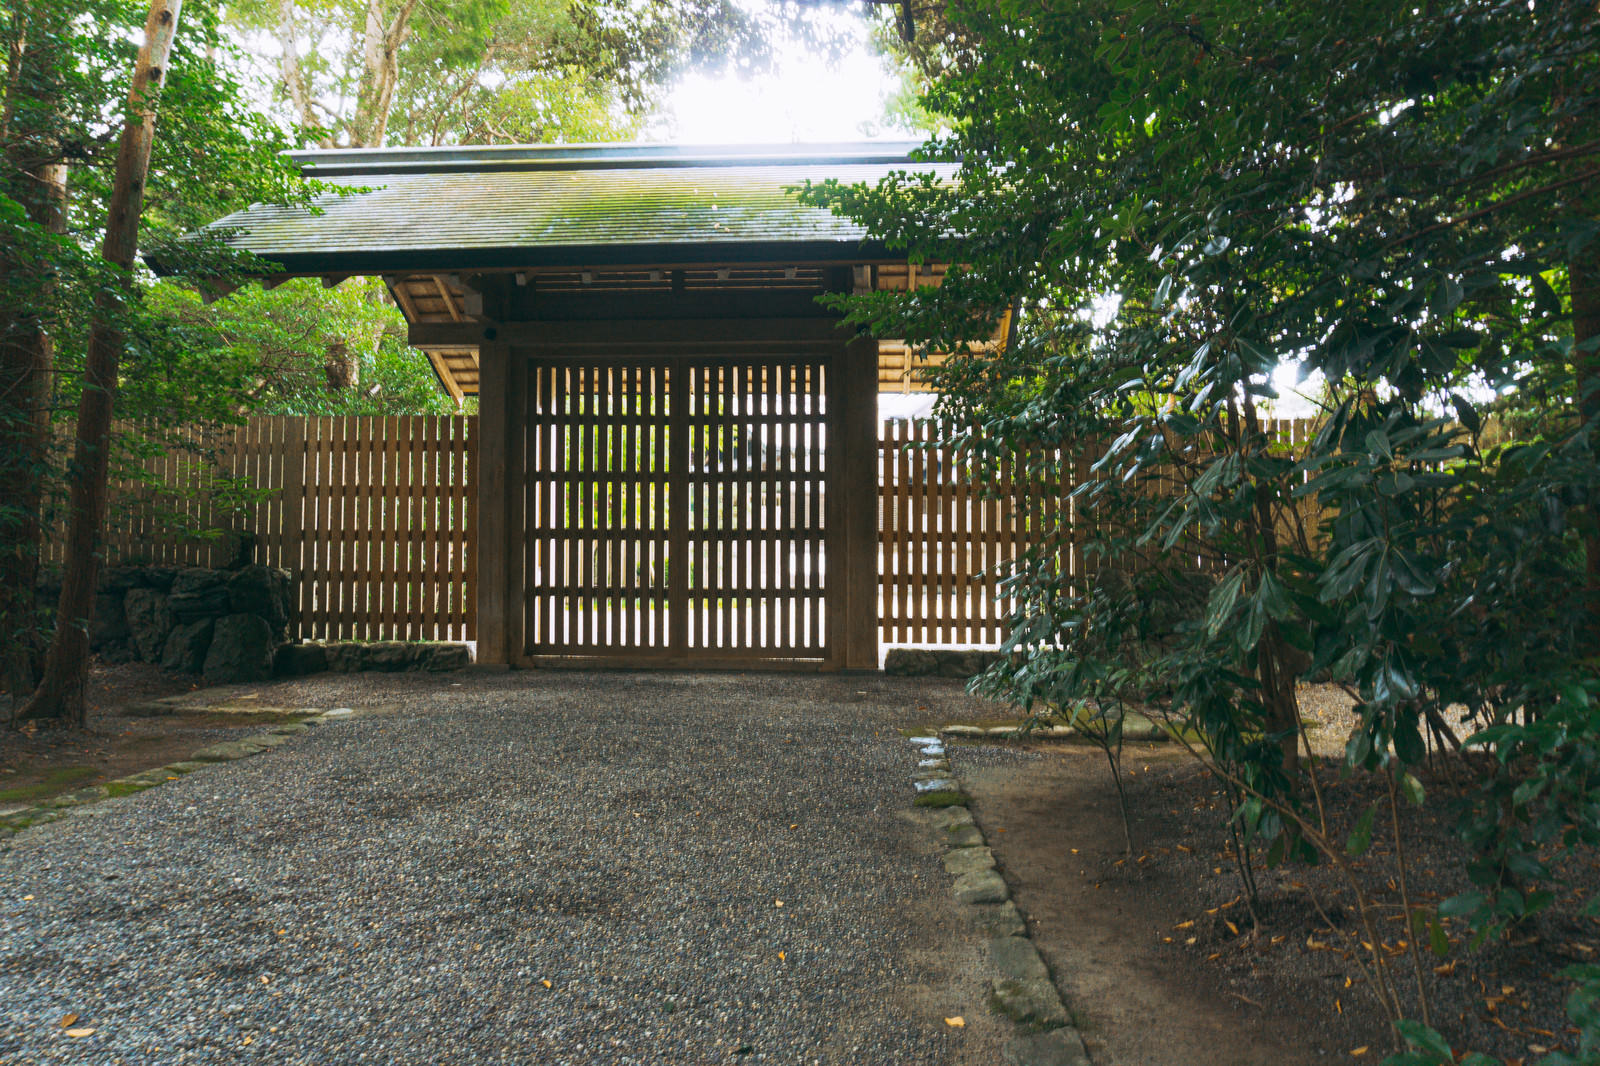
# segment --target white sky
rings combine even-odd
[[[839,12],[833,25],[854,37],[854,47],[834,65],[795,41],[779,44],[776,69],[765,77],[744,79],[731,75],[711,76],[700,74],[683,77],[674,87],[660,113],[648,123],[645,139],[690,143],[782,143],[905,138],[908,131],[884,127],[885,102],[900,86],[883,59],[872,52],[859,7]]]

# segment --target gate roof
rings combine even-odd
[[[823,145],[741,146],[612,145],[467,147],[306,151],[292,154],[307,177],[362,191],[318,196],[315,213],[302,207],[255,205],[212,224],[234,231],[229,242],[277,263],[286,273],[315,274],[574,266],[764,262],[860,262],[895,258],[884,247],[865,241],[863,228],[826,210],[801,204],[789,190],[810,181],[873,182],[895,170],[953,175],[953,166],[911,162],[912,141]]]

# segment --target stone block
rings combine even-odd
[[[190,623],[175,626],[168,636],[160,663],[164,669],[177,672],[197,673],[202,670],[212,641],[216,624],[214,620],[207,618]]]
[[[991,958],[999,972],[1006,977],[1025,982],[1050,980],[1048,969],[1032,941],[1024,936],[1013,936],[995,939],[990,942]]]
[[[165,646],[177,620],[169,605],[168,596],[155,589],[138,587],[128,590],[123,601],[130,643],[142,662],[162,662]]]
[[[232,614],[217,620],[212,640],[203,665],[204,676],[208,684],[225,684],[268,680],[272,675],[275,646],[274,635],[267,621],[253,614]]]
[[[972,872],[958,876],[952,887],[953,893],[958,902],[970,904],[987,904],[1004,902],[1009,899],[1009,891],[1004,881],[997,872],[991,869]]]
[[[215,618],[229,614],[229,599],[225,574],[201,568],[190,568],[177,572],[171,587],[168,603],[178,622],[186,624],[206,618]]]
[[[288,571],[259,564],[249,564],[234,572],[228,577],[226,586],[230,612],[254,614],[267,620],[281,640],[286,634],[293,583]]]
[[[90,646],[95,650],[127,641],[130,634],[125,613],[123,592],[100,592],[95,595],[93,618],[90,629]]]
[[[1007,1045],[1005,1055],[1010,1066],[1092,1066],[1080,1035],[1074,1028],[1060,1028],[1042,1032],[1018,1033]]]
[[[996,1010],[1018,1023],[1046,1027],[1059,1027],[1069,1023],[1066,1011],[1053,984],[1047,980],[1020,981],[1012,978],[1000,978],[991,982],[993,1001]]]
[[[422,668],[431,672],[447,672],[466,668],[472,664],[468,645],[459,643],[441,643],[429,646],[425,659],[421,660]]]
[[[946,872],[955,877],[994,869],[995,864],[991,851],[986,847],[951,848],[943,857],[943,864]]]
[[[328,648],[319,644],[288,644],[277,649],[274,662],[274,671],[276,675],[284,677],[305,676],[329,670],[329,659]]]

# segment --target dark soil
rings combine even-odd
[[[169,674],[150,664],[106,664],[95,661],[91,666],[88,688],[90,719],[86,731],[29,722],[18,729],[0,725],[0,809],[35,803],[54,795],[187,758],[196,750],[233,736],[240,730],[254,731],[281,719],[268,715],[200,712],[152,717],[128,715],[125,708],[162,697],[180,694],[200,687],[194,675]],[[5,697],[0,695],[0,723],[10,717]]]
[[[1257,871],[1259,899],[1252,916],[1228,839],[1221,791],[1199,765],[1167,746],[1130,745],[1125,760],[1135,851],[1129,858],[1104,755],[1088,745],[1035,743],[1004,748],[957,745],[951,749],[974,809],[1044,956],[1081,1019],[1096,1065],[1225,1062],[1242,1066],[1379,1060],[1392,1049],[1389,1026],[1363,974],[1365,934],[1348,888],[1334,867],[1295,865]],[[1600,884],[1594,854],[1582,852],[1561,861],[1568,882],[1551,911],[1473,952],[1460,925],[1445,923],[1452,947],[1446,959],[1423,950],[1421,963],[1435,1024],[1458,1050],[1472,1048],[1518,1063],[1576,1043],[1562,1009],[1570,984],[1557,975],[1568,964],[1600,958],[1600,924],[1577,914]],[[1426,808],[1402,810],[1411,898],[1430,903],[1467,889],[1448,780],[1429,780]],[[1377,906],[1374,927],[1406,1006],[1415,1014],[1417,965],[1409,950],[1391,844],[1375,833],[1373,848],[1355,865]],[[1329,768],[1322,775],[1328,817],[1339,838],[1378,794],[1373,782],[1341,779]]]

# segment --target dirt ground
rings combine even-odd
[[[1101,751],[1087,744],[1034,741],[999,746],[961,743],[951,747],[956,768],[1035,939],[1080,1020],[1096,1066],[1226,1063],[1241,1066],[1379,1060],[1391,1050],[1389,1028],[1361,973],[1359,921],[1336,871],[1299,865],[1259,872],[1258,927],[1247,909],[1225,829],[1225,812],[1219,789],[1195,762],[1172,745],[1130,744],[1124,753],[1135,854],[1128,856],[1109,771]],[[1561,1009],[1570,986],[1556,972],[1575,961],[1595,961],[1600,924],[1577,913],[1600,884],[1594,854],[1583,852],[1560,863],[1570,882],[1552,911],[1475,953],[1465,948],[1463,930],[1446,922],[1453,949],[1445,960],[1423,952],[1423,966],[1435,1024],[1456,1046],[1498,1054],[1514,1065],[1576,1042]],[[1466,889],[1448,779],[1426,779],[1431,799],[1425,810],[1405,813],[1411,896],[1430,903]],[[1380,904],[1379,934],[1407,1000],[1414,1001],[1416,964],[1408,951],[1389,844],[1379,839],[1357,866]],[[1322,773],[1330,825],[1348,827],[1376,796],[1367,781],[1342,781],[1331,764]],[[1319,713],[1329,734],[1338,726],[1339,700],[1324,693]],[[1342,748],[1343,732],[1314,744],[1324,751]],[[1333,924],[1323,921],[1310,901],[1314,894]]]
[[[0,810],[30,805],[48,797],[190,757],[194,751],[232,736],[241,730],[254,731],[286,719],[281,715],[197,713],[151,717],[127,714],[127,708],[148,701],[189,691],[200,687],[193,675],[170,674],[150,664],[106,664],[96,661],[91,665],[88,694],[91,713],[87,731],[67,730],[31,725],[16,729],[0,726]],[[0,723],[9,719],[9,696],[0,695]]]

